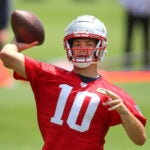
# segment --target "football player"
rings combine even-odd
[[[73,70],[69,71],[51,64],[41,62],[19,53],[38,44],[37,41],[29,44],[25,43],[19,43],[15,40],[13,44],[6,44],[3,48],[0,54],[2,60],[5,66],[14,70],[14,76],[16,79],[27,80],[30,84],[35,97],[37,112],[38,124],[44,141],[43,150],[104,150],[105,137],[110,127],[115,125],[122,124],[124,129],[131,140],[138,145],[143,145],[146,140],[145,126],[146,120],[139,110],[134,100],[122,89],[108,82],[99,74],[98,67],[98,62],[103,60],[106,52],[107,42],[107,34],[105,25],[98,19],[93,16],[88,15],[84,15],[76,18],[68,25],[65,31],[64,44],[68,59],[73,65]]]

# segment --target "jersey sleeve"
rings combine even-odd
[[[38,96],[39,91],[38,93],[38,91],[40,87],[40,86],[44,86],[45,82],[49,81],[49,83],[57,78],[57,74],[60,74],[58,73],[62,71],[59,71],[58,67],[55,66],[47,63],[41,62],[26,56],[24,56],[25,58],[25,72],[26,70],[27,79],[24,78],[15,72],[14,73],[14,78],[18,80],[29,81],[30,84],[34,93],[34,96],[35,94],[37,98]]]
[[[35,68],[38,68],[38,63],[33,59],[26,56],[24,56],[25,58],[25,69],[27,76],[27,78],[22,77],[22,76],[14,71],[13,74],[13,75],[16,80],[29,81],[30,76],[31,78],[35,78],[35,77],[37,74],[36,75],[35,71],[38,72],[38,71],[35,70],[39,70]],[[30,71],[30,70],[32,70],[31,74]]]

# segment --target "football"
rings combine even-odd
[[[37,15],[36,15],[29,11],[23,10],[14,10],[11,15],[11,25],[12,29],[17,41],[19,42],[26,43],[30,43],[34,41],[38,41],[40,43],[37,45],[41,45],[44,41],[45,37],[45,33],[43,25],[39,18],[38,19]]]

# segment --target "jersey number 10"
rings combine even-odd
[[[67,123],[69,126],[71,128],[78,131],[83,132],[87,131],[89,129],[91,121],[95,113],[100,102],[100,98],[96,93],[92,93],[87,91],[82,91],[84,92],[78,92],[75,97],[74,100],[73,104],[70,111],[69,115],[67,119]],[[59,96],[58,101],[55,112],[54,116],[50,119],[50,122],[60,125],[63,125],[63,121],[65,121],[61,119],[64,112],[67,101],[73,87],[70,86],[66,84],[62,84],[59,86],[61,89],[61,91]],[[87,96],[90,97],[90,101],[87,108],[81,124],[81,125],[76,124],[76,122],[83,104],[85,99]]]

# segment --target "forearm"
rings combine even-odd
[[[109,100],[103,103],[104,106],[108,106],[108,110],[111,111],[112,111],[116,110],[120,115],[122,122],[122,123],[127,134],[134,143],[138,145],[142,145],[144,144],[146,140],[146,136],[145,129],[142,123],[129,111],[127,107],[124,103],[122,99],[117,95],[111,91],[104,89],[101,92],[109,97]]]
[[[120,114],[122,120],[123,126],[126,132],[130,138],[134,143],[138,145],[142,145],[144,144],[146,140],[146,136],[145,129],[142,123],[128,110],[127,111],[127,112]]]

